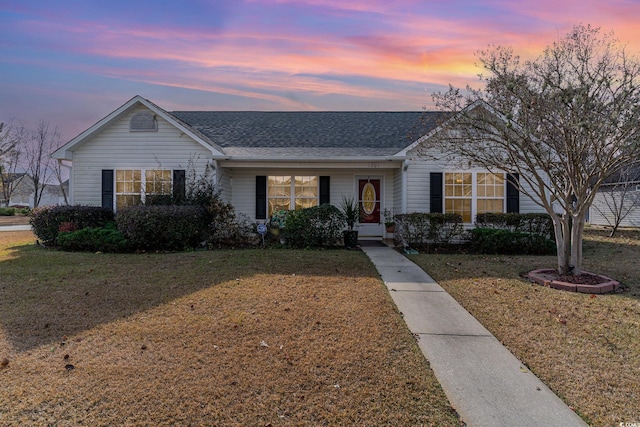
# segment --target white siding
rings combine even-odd
[[[520,213],[544,213],[546,212],[544,208],[538,204],[534,202],[531,198],[523,194],[520,194]],[[523,187],[528,188],[532,188],[526,182],[522,182]]]
[[[101,170],[106,169],[188,169],[190,160],[194,163],[197,175],[203,173],[205,165],[211,157],[211,152],[181,132],[168,122],[158,117],[158,130],[154,132],[129,132],[129,121],[136,112],[147,110],[143,106],[127,113],[75,149],[73,155],[72,187],[74,191],[73,203],[87,205],[101,205]]]
[[[216,172],[217,180],[217,189],[220,190],[222,199],[227,202],[231,202],[231,172],[223,168],[218,167]]]
[[[604,195],[599,192],[595,197],[589,212],[589,223],[595,225],[608,226],[614,222],[614,217],[606,203]],[[640,204],[637,204],[626,216],[621,222],[619,226],[628,227],[640,227]],[[637,192],[628,192],[627,197],[631,203],[640,196]],[[619,201],[621,196],[617,195]],[[611,198],[610,194],[606,197]]]
[[[372,178],[379,177],[383,179],[382,198],[382,209],[393,206],[394,193],[393,182],[393,169],[357,170],[350,169],[348,170],[332,168],[328,169],[320,168],[299,169],[281,168],[276,169],[270,168],[235,168],[231,171],[228,170],[224,173],[232,173],[231,186],[231,202],[238,213],[244,213],[255,221],[255,204],[256,176],[295,175],[330,176],[330,203],[336,206],[340,205],[343,196],[348,197],[357,197],[357,179],[368,176]]]
[[[455,171],[462,170],[458,167],[444,161],[438,161],[416,156],[414,152],[414,157],[410,159],[408,168],[407,203],[407,212],[430,212],[430,173],[435,172]],[[520,196],[520,213],[533,213],[544,212],[544,209],[527,196],[521,193]]]
[[[402,185],[403,173],[401,169],[395,169],[393,172],[393,205],[386,207],[390,210],[395,214],[401,213],[402,207],[402,198],[404,197],[403,192]]]

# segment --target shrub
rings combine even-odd
[[[220,190],[215,187],[214,180],[215,172],[211,164],[207,164],[202,175],[196,175],[193,159],[190,159],[187,171],[187,178],[185,196],[184,200],[174,200],[185,205],[201,207],[206,211],[206,223],[203,229],[203,239],[209,247],[231,246],[236,247],[256,246],[259,241],[256,226],[246,216],[236,215],[234,207],[222,199]]]
[[[501,229],[481,228],[470,230],[471,238],[469,249],[473,252],[483,254],[535,255],[551,255],[556,253],[556,248],[555,243],[546,237],[535,234]]]
[[[0,208],[0,216],[15,216],[16,213],[16,209],[14,208]]]
[[[110,223],[101,228],[94,228],[90,227],[75,231],[67,232],[60,232],[57,239],[58,245],[61,249],[70,251],[113,252],[120,253],[130,251],[129,243],[123,234],[116,229],[115,223]]]
[[[545,213],[528,213],[524,214],[518,213],[484,213],[476,216],[476,227],[483,228],[500,229],[528,233],[546,237],[553,237],[553,223],[551,217]]]
[[[71,227],[77,230],[89,227],[99,228],[114,220],[114,213],[109,209],[93,206],[84,206],[76,205],[74,206],[48,206],[35,209],[32,213],[30,223],[33,228],[34,234],[46,245],[54,245],[61,228],[71,231]]]
[[[209,246],[222,247],[253,247],[258,246],[261,240],[257,231],[257,224],[252,222],[249,217],[243,214],[239,214],[231,217],[220,217],[210,222],[209,226],[210,234],[208,240]]]
[[[286,216],[284,232],[284,236],[286,244],[295,248],[320,247],[334,247],[340,244],[342,237],[342,232],[346,224],[344,217],[337,207],[329,204],[323,204],[323,205],[292,211]]]
[[[459,214],[445,213],[410,213],[408,214],[399,214],[394,216],[396,227],[394,237],[396,243],[417,248],[424,248],[431,244],[450,244],[461,238],[464,232],[462,218]]]
[[[181,206],[171,205],[169,206],[130,206],[119,211],[116,217],[117,229],[126,237],[133,248],[143,250],[181,250],[197,247],[204,239],[208,223],[206,210],[200,206]]]

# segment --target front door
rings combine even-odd
[[[359,236],[364,237],[378,237],[382,236],[381,218],[381,179],[375,179],[367,178],[358,180],[358,198],[360,213],[360,221]]]

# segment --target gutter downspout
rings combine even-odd
[[[219,180],[218,165],[219,167],[218,162],[215,158],[211,160],[211,165],[214,175],[212,178],[213,180],[213,184],[215,188],[218,188]]]
[[[74,204],[73,197],[74,192],[73,191],[72,169],[72,164],[70,165],[63,163],[63,159],[58,159],[58,162],[59,166],[66,168],[69,172],[69,177],[68,181],[69,183],[69,187],[67,197],[67,201],[69,205],[73,205]],[[62,182],[59,182],[60,186],[62,186]]]
[[[408,181],[408,172],[407,172],[409,165],[409,160],[404,158],[402,166],[402,179],[401,202],[401,213],[406,215],[407,211],[407,203]]]

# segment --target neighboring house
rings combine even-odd
[[[21,174],[20,180],[12,194],[10,200],[5,204],[8,206],[27,206],[30,208],[34,208],[34,186],[33,179],[28,174]],[[56,205],[61,205],[65,204],[63,189],[68,193],[69,182],[65,181],[62,185],[52,184],[46,184],[42,190],[42,196],[40,200],[39,206]]]
[[[2,175],[0,181],[0,207],[6,207],[10,206],[10,199],[13,194],[17,189],[26,176],[26,173],[7,173]],[[7,187],[5,192],[5,184]],[[7,198],[7,194],[9,194],[9,198]]]
[[[615,225],[616,217],[622,217],[619,226],[626,227],[640,227],[640,162],[614,174],[603,183],[595,196],[589,211],[589,223],[594,225],[607,226],[611,226]]]
[[[123,206],[139,203],[149,194],[183,194],[189,170],[202,174],[207,163],[216,171],[213,178],[223,197],[242,213],[257,221],[266,221],[275,210],[300,208],[325,203],[339,205],[343,197],[355,197],[364,209],[360,226],[360,237],[381,237],[384,233],[382,212],[386,209],[399,213],[414,212],[458,212],[468,224],[480,213],[485,211],[540,212],[541,208],[508,184],[504,174],[493,174],[481,169],[464,170],[417,156],[421,139],[435,129],[441,113],[426,112],[244,112],[196,111],[168,112],[140,96],[136,96],[53,153],[53,158],[71,160],[70,185],[70,204],[103,205],[116,210]]]

